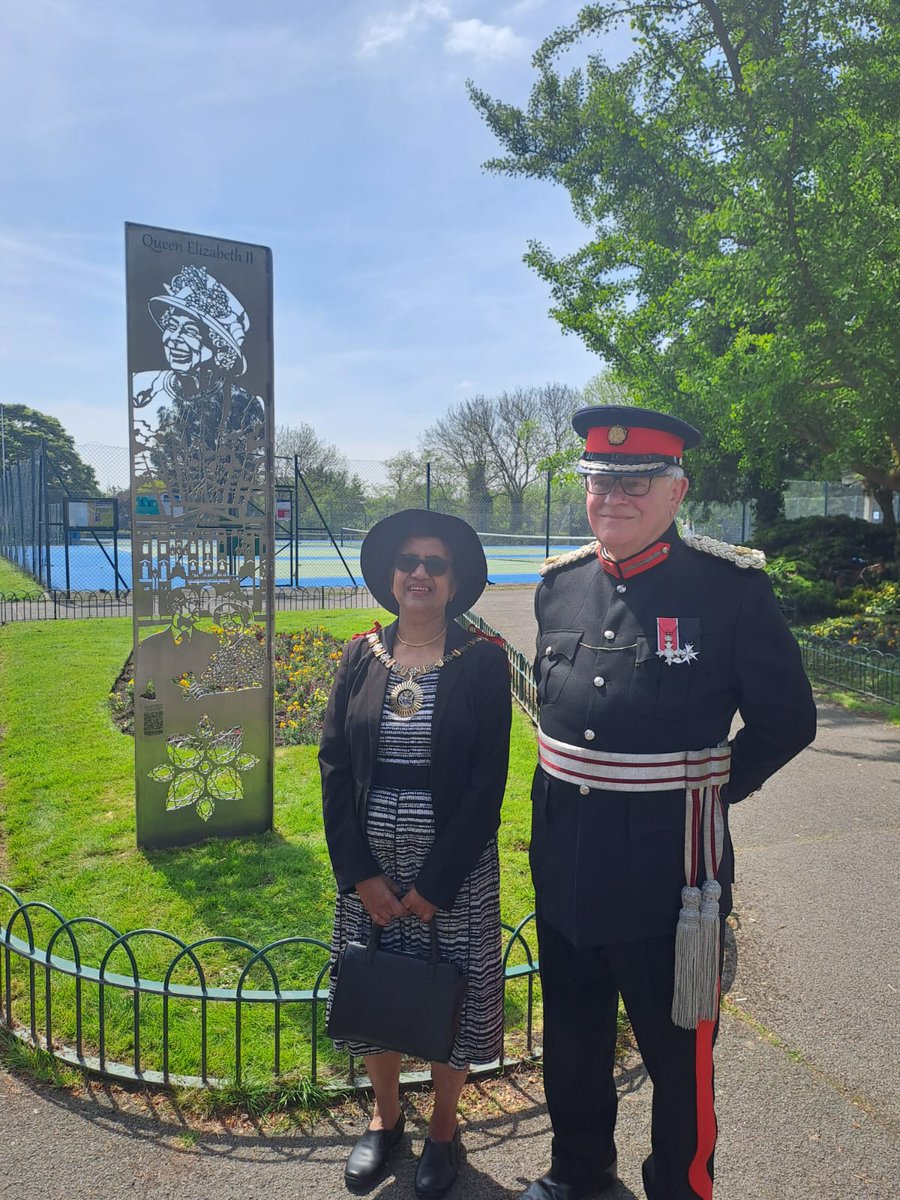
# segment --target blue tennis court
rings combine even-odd
[[[67,579],[65,546],[50,546],[50,588],[77,591],[131,589],[132,563],[130,538],[123,537],[118,540],[117,557],[111,540],[103,539],[100,544],[91,539],[69,545]],[[346,537],[336,548],[330,541],[309,539],[299,542],[294,556],[287,542],[277,544],[275,579],[277,586],[343,586],[364,584],[359,565],[360,537]],[[546,543],[543,537],[494,534],[480,534],[488,563],[489,580],[496,584],[535,583],[546,552]],[[551,538],[550,554],[564,553],[584,543],[586,538]],[[26,547],[12,560],[29,571],[33,570],[31,547]]]

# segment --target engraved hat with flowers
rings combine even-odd
[[[661,474],[673,466],[681,466],[684,451],[701,443],[702,435],[696,428],[676,417],[651,410],[628,406],[586,406],[576,411],[572,419],[573,428],[587,443],[576,470],[582,474],[639,474],[653,476]]]
[[[167,310],[181,311],[195,317],[208,327],[211,333],[229,348],[235,360],[240,362],[240,374],[245,373],[247,364],[241,349],[250,325],[249,318],[241,302],[204,267],[185,265],[176,273],[170,284],[164,285],[167,295],[152,297],[148,302],[149,311],[157,325],[162,328]]]

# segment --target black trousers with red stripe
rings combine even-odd
[[[649,1200],[711,1200],[716,1123],[714,1110],[712,1050],[719,1023],[706,1022],[695,1032],[678,1028],[671,1019],[674,966],[674,931],[666,937],[619,944],[577,948],[537,914],[544,1013],[543,1067],[545,1091],[553,1129],[553,1174],[559,1181],[590,1185],[615,1157],[614,1134],[617,1110],[614,1070],[618,997],[621,993],[645,1066],[653,1084],[651,1153],[644,1165],[644,1185]]]

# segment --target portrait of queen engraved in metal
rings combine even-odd
[[[238,298],[202,266],[184,265],[164,287],[165,295],[153,295],[148,302],[149,312],[159,330],[164,367],[136,372],[132,377],[133,446],[137,492],[153,489],[161,507],[160,515],[182,525],[245,523],[260,518],[253,502],[264,485],[266,436],[264,403],[238,384],[247,367],[242,347],[250,325],[248,314]]]

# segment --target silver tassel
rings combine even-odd
[[[699,939],[696,965],[698,974],[697,992],[698,998],[698,1016],[700,1021],[714,1021],[717,1017],[719,997],[719,951],[720,923],[719,902],[722,888],[716,880],[708,879],[703,884],[699,920]]]
[[[671,1017],[674,1024],[685,1029],[697,1029],[700,998],[698,990],[698,975],[701,923],[700,919],[701,891],[698,887],[686,886],[681,889],[682,907],[680,911],[676,931],[674,988]]]

